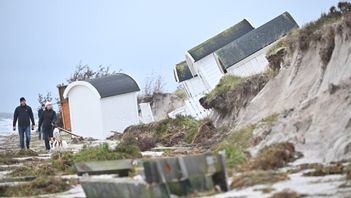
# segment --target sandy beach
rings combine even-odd
[[[23,166],[24,164],[33,162],[34,163],[45,163],[51,159],[51,153],[45,152],[44,142],[38,138],[38,133],[32,130],[31,137],[31,150],[35,151],[39,156],[17,157],[13,157],[14,160],[18,161],[18,163],[10,165],[1,165],[0,176],[0,181],[3,179],[8,177],[7,174],[11,171],[15,170],[19,166]],[[19,149],[18,145],[19,139],[17,133],[7,132],[9,133],[0,133],[0,153],[5,153],[9,151],[18,151]],[[54,194],[37,195],[36,197],[86,197],[80,185],[76,185],[69,190],[65,192]],[[72,148],[67,150],[72,150],[79,149],[81,145],[72,145]],[[75,178],[77,175],[66,175],[65,178]],[[6,183],[0,182],[0,186]],[[18,183],[17,181],[13,183]]]

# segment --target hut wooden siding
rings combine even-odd
[[[63,97],[63,94],[67,86],[68,85],[59,85],[58,87],[60,100],[61,110],[61,115],[63,120],[63,124],[65,129],[71,129],[70,111],[69,110],[69,101]]]

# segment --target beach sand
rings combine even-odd
[[[14,159],[26,161],[31,160],[28,158],[36,158],[44,160],[43,162],[50,159],[51,153],[48,153],[45,149],[44,142],[43,140],[39,140],[38,135],[38,133],[32,130],[31,135],[31,139],[30,148],[39,154],[39,156],[35,157],[28,157],[14,158]],[[0,153],[4,153],[7,151],[15,151],[19,150],[19,137],[17,133],[18,132],[10,132],[8,133],[1,133],[0,136]],[[36,197],[54,197],[58,198],[81,197],[85,197],[83,190],[79,184],[68,191],[56,194],[50,194],[35,196]],[[4,176],[5,178],[7,172],[13,169],[15,169],[18,165],[14,164],[16,165],[10,165],[10,169],[5,171],[0,171],[0,181]],[[75,150],[76,148],[74,147],[82,147],[78,145],[71,145],[75,148],[69,150]],[[72,175],[72,177],[76,177],[76,175]]]

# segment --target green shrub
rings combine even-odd
[[[217,149],[225,148],[226,145],[230,145],[235,147],[241,150],[243,150],[247,149],[250,145],[250,141],[252,137],[253,133],[253,131],[256,127],[256,125],[255,124],[251,124],[246,127],[241,129],[237,131],[231,132],[231,134],[220,143],[218,148]]]
[[[226,155],[227,161],[226,161],[229,168],[235,168],[247,161],[247,156],[244,152],[250,145],[253,130],[255,129],[255,125],[250,125],[240,130],[234,132],[228,137],[218,145],[217,150],[216,148],[217,151],[224,150]]]
[[[243,151],[234,146],[230,145],[227,145],[223,147],[223,149],[225,152],[226,158],[226,162],[229,168],[236,168],[241,165],[245,163],[247,159],[247,157],[245,153],[243,153]]]

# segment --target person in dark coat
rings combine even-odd
[[[26,101],[24,97],[20,97],[20,106],[17,107],[14,112],[13,127],[14,132],[16,129],[16,123],[18,119],[18,128],[20,140],[20,145],[21,149],[25,149],[24,140],[24,133],[26,136],[26,148],[29,149],[30,143],[31,132],[30,127],[30,122],[32,122],[32,130],[34,130],[35,124],[33,113],[31,107],[26,104]]]
[[[38,110],[38,115],[39,121],[42,114],[45,109],[45,104],[42,104],[41,108]],[[41,130],[39,128],[37,131],[39,134],[39,140],[43,139],[42,138],[41,134]]]
[[[49,142],[51,137],[53,137],[53,131],[56,124],[56,113],[53,109],[52,104],[51,102],[47,102],[45,105],[45,109],[42,114],[39,120],[39,130],[43,133],[43,137],[45,144],[46,150],[50,150],[50,146]]]

